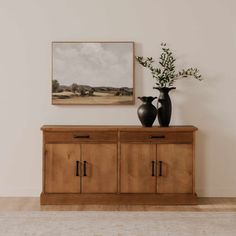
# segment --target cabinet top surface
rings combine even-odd
[[[83,130],[98,131],[149,131],[153,131],[174,132],[190,132],[195,131],[198,129],[194,126],[189,126],[191,125],[185,126],[176,126],[162,127],[158,126],[148,127],[144,127],[136,125],[43,125],[40,130],[51,132],[66,132]]]

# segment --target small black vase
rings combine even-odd
[[[154,87],[154,89],[158,89],[160,92],[160,93],[157,104],[157,113],[158,119],[160,126],[167,127],[168,127],[171,119],[172,107],[171,98],[170,100],[169,91],[170,91],[177,88],[173,87]]]
[[[137,111],[137,112],[139,119],[144,127],[152,127],[153,124],[155,120],[157,115],[157,111],[156,107],[152,104],[152,101],[158,97],[150,97],[152,96],[147,97],[143,96],[144,97],[138,97],[143,103],[144,104],[140,105]]]

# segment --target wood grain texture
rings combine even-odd
[[[82,193],[117,193],[118,189],[117,180],[117,144],[81,144],[82,153],[81,151],[82,160],[82,164],[86,160],[86,176],[82,176]]]
[[[80,132],[87,131],[116,131],[118,130],[117,126],[95,125],[43,125],[41,128],[42,131],[47,132],[73,132],[82,131]]]
[[[156,144],[121,144],[121,168],[120,166],[121,172],[120,176],[121,186],[121,190],[120,188],[121,193],[156,193],[156,176],[152,176],[152,161],[156,161]]]
[[[142,142],[161,143],[192,143],[193,141],[193,136],[191,132],[164,132],[158,131],[142,132],[132,131],[134,132],[121,131],[120,134],[120,142]]]
[[[157,176],[157,193],[193,193],[193,172],[192,145],[188,144],[157,144],[157,161],[162,161],[162,176]]]
[[[80,161],[81,157],[80,156],[80,146],[72,144],[46,144],[45,149],[45,192],[50,193],[80,193],[80,177],[76,175],[76,161]]]
[[[138,194],[132,194],[41,194],[41,205],[64,205],[87,204],[103,204],[114,205],[119,204],[124,205],[122,204],[133,205],[174,205],[172,204],[183,205],[183,204],[192,205],[197,204],[197,198],[195,194]]]
[[[194,193],[196,192],[195,187],[195,178],[196,180],[195,173],[195,165],[196,167],[195,158],[195,153],[196,137],[196,132],[193,132],[193,137],[192,152],[192,170],[193,176],[192,180],[193,192]]]
[[[117,142],[117,132],[111,131],[102,132],[94,131],[78,131],[74,132],[70,131],[72,132],[45,132],[44,135],[44,139],[46,143],[85,143],[104,142]]]
[[[50,126],[42,126],[44,136],[43,145],[43,190],[41,199],[43,204],[49,203],[49,204],[61,202],[65,204],[87,204],[85,198],[88,197],[88,204],[96,204],[96,198],[99,198],[98,204],[111,204],[111,199],[117,202],[113,204],[132,204],[131,201],[141,204],[165,204],[184,204],[196,204],[196,197],[194,187],[194,161],[195,143],[194,134],[197,128],[192,126],[153,127],[147,128],[139,126]],[[87,172],[88,176],[75,177],[75,164],[79,157],[79,162],[87,161]],[[158,177],[158,161],[163,161],[162,176]],[[155,170],[155,176],[152,176],[152,161],[156,161]]]
[[[194,126],[176,126],[162,127],[158,126],[148,127],[143,127],[140,125],[90,125],[45,125],[41,127],[41,130],[51,132],[61,132],[82,131],[131,131],[139,131],[141,132],[148,131],[173,132],[192,132],[197,130],[198,129]]]

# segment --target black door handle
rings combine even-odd
[[[163,162],[161,161],[159,161],[159,176],[162,176],[162,166]]]
[[[84,161],[83,166],[84,164],[84,172],[83,176],[87,176],[87,168],[86,164],[87,166],[87,161]]]
[[[79,170],[80,164],[79,166],[80,162],[78,161],[76,161],[76,176],[80,176]]]
[[[152,161],[152,176],[155,176],[155,161]]]

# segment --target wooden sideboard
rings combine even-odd
[[[163,205],[180,204],[197,204],[197,197],[195,193],[194,161],[195,139],[195,132],[197,128],[193,126],[185,126],[155,127],[147,128],[139,126],[66,126],[46,125],[41,128],[43,132],[43,188],[40,199],[42,205],[61,204],[159,204]]]

